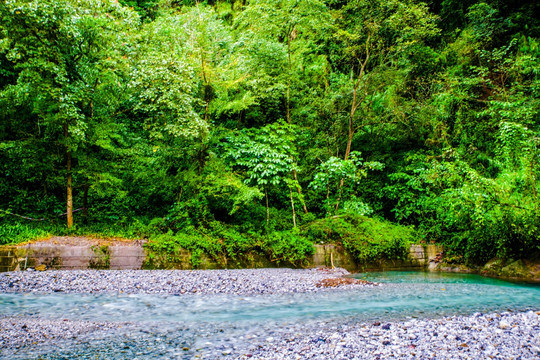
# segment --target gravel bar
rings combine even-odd
[[[50,320],[17,317],[0,319],[0,358],[25,359],[66,359],[70,358],[91,359],[202,359],[210,360],[225,359],[321,359],[367,359],[371,360],[392,359],[471,359],[476,360],[505,359],[535,360],[540,358],[540,312],[536,311],[514,313],[510,312],[486,314],[478,313],[468,316],[455,316],[436,319],[378,323],[357,323],[353,321],[322,321],[307,323],[290,324],[285,327],[263,327],[239,336],[227,337],[227,329],[220,340],[210,338],[204,347],[192,348],[196,335],[181,328],[174,331],[148,327],[141,331],[136,324],[113,324],[72,321]]]
[[[488,314],[476,313],[470,316],[455,316],[438,319],[419,320],[415,319],[402,322],[373,323],[369,324],[353,323],[318,322],[309,326],[295,326],[280,329],[273,334],[257,337],[261,340],[243,348],[239,347],[223,351],[221,355],[228,353],[227,358],[242,359],[391,359],[487,359],[514,359],[527,360],[540,359],[540,311],[529,311],[520,313],[509,312]],[[220,359],[219,353],[212,356],[202,356],[208,359]]]
[[[184,294],[189,293],[212,294],[269,294],[302,293],[326,290],[316,285],[322,281],[328,279],[339,278],[350,273],[340,268],[335,269],[319,268],[316,269],[258,269],[224,270],[91,270],[57,271],[32,271],[0,273],[0,293],[28,292],[43,293],[61,292],[68,293],[89,293],[93,294],[108,293],[141,294]],[[343,289],[359,288],[367,285],[357,284],[339,286]]]
[[[48,342],[53,342],[65,339],[75,339],[90,333],[99,332],[104,332],[118,328],[118,324],[103,322],[75,321],[66,319],[60,320],[43,319],[30,317],[0,317],[0,349],[4,350],[12,350],[40,344]],[[0,350],[0,355],[4,352]]]

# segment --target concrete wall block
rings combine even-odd
[[[83,245],[70,246],[51,244],[41,244],[37,243],[18,247],[0,247],[0,271],[12,271],[18,269],[22,270],[43,264],[50,268],[61,269],[85,269],[90,268],[125,269],[193,269],[191,252],[181,248],[176,255],[171,257],[164,254],[148,254],[141,244],[101,246]],[[309,262],[309,266],[331,266],[333,261],[334,266],[344,268],[350,271],[367,270],[385,270],[405,268],[416,269],[423,269],[428,265],[430,260],[443,251],[442,247],[433,244],[425,245],[412,245],[409,252],[409,260],[385,261],[373,264],[357,264],[352,256],[343,247],[332,244],[318,244]],[[196,268],[207,269],[230,268],[253,268],[287,266],[270,261],[265,255],[249,254],[241,258],[235,259],[225,259],[218,261],[206,255],[201,256]]]
[[[146,257],[146,254],[143,248],[138,246],[112,246],[109,248],[110,260],[110,269],[141,269],[144,261]]]
[[[18,258],[14,252],[10,251],[5,253],[0,253],[0,271],[14,271],[18,263]]]

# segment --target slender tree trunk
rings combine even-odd
[[[348,127],[348,132],[347,143],[345,152],[344,156],[344,160],[347,161],[351,152],[352,142],[354,135],[354,117],[359,104],[358,97],[357,99],[358,88],[364,74],[364,69],[367,62],[367,58],[363,65],[360,73],[354,84],[353,89],[353,97],[351,105],[351,109],[349,114]],[[344,179],[341,179],[338,188],[339,195],[334,208],[336,213],[338,210],[340,201],[341,201],[342,188],[344,184]]]
[[[288,80],[286,95],[286,104],[287,102],[286,115],[287,123],[290,124],[290,80]]]
[[[198,165],[198,175],[200,175],[201,174],[204,167],[205,161],[205,155],[204,138],[205,137],[201,136],[201,141],[200,145],[201,147],[199,152]]]
[[[342,194],[342,189],[341,191],[344,182],[343,178],[340,183],[339,191],[340,193],[335,205],[335,213],[337,213],[339,206],[339,204],[341,200]]]
[[[327,214],[325,215],[329,216],[330,214],[330,182],[329,180],[327,184],[326,201],[326,208]],[[327,171],[327,175],[328,179],[330,179],[328,169]]]
[[[288,33],[287,39],[288,61],[288,75],[287,80],[286,103],[286,120],[288,124],[291,124],[290,109],[290,86],[291,82],[290,80],[292,68],[291,51],[291,37],[294,30],[294,26]],[[297,181],[297,173],[295,168],[292,171],[295,181]],[[303,205],[303,209],[306,214],[309,212],[304,202]],[[301,189],[297,186],[297,191],[301,199]]]
[[[370,59],[370,44],[371,34],[369,34],[365,46],[366,52],[365,59],[361,63],[360,71],[353,85],[353,97],[351,105],[351,110],[349,115],[348,132],[347,146],[344,158],[344,161],[348,159],[351,149],[352,140],[354,135],[355,128],[354,127],[354,119],[356,111],[363,101],[364,101],[366,94],[364,94],[358,100],[358,91],[363,80],[365,82],[364,76],[366,72],[366,68],[368,63]]]
[[[73,207],[72,184],[71,161],[71,154],[69,151],[67,154],[68,158],[67,163],[67,173],[68,171],[67,180],[67,225],[68,229],[72,228],[73,224]]]
[[[357,93],[359,84],[363,74],[363,71],[360,75],[353,88],[353,97],[351,106],[351,110],[349,114],[348,129],[348,133],[346,150],[344,156],[344,160],[348,160],[351,151],[352,141],[354,134],[354,117],[359,104],[358,103]]]
[[[67,227],[68,229],[72,228],[73,224],[73,207],[72,184],[72,155],[68,145],[66,143],[66,155],[67,161],[66,159],[67,175]],[[67,141],[69,134],[68,129],[68,125],[64,123],[64,136]]]
[[[364,100],[366,96],[364,93],[358,100],[358,91],[363,80],[365,80],[364,77],[367,65],[370,59],[370,51],[369,47],[371,35],[368,35],[365,47],[366,47],[366,56],[364,60],[361,64],[360,72],[354,83],[353,88],[353,97],[351,105],[351,109],[349,114],[347,143],[346,150],[344,156],[344,161],[348,160],[351,151],[352,143],[355,131],[354,123],[354,119],[356,111],[361,104]],[[339,195],[335,205],[335,212],[337,212],[342,196],[342,190],[344,183],[344,179],[341,179],[338,189]]]
[[[353,97],[351,106],[351,110],[349,115],[347,144],[344,156],[344,160],[347,161],[351,152],[352,142],[354,135],[354,117],[357,109],[359,105],[359,102],[357,97],[358,87],[363,76],[364,71],[364,67],[362,67],[362,70],[353,88]],[[341,198],[342,190],[344,183],[344,179],[341,179],[339,185],[338,190],[340,194],[336,202],[335,207],[335,212],[337,212]]]
[[[354,137],[353,118],[354,114],[351,114],[351,116],[349,120],[349,125],[347,142],[346,151],[345,150],[344,160],[348,160],[351,150],[353,135]]]
[[[293,177],[297,184],[298,184],[297,174],[296,169],[293,169],[292,171]],[[298,186],[296,186],[296,189],[300,199],[302,199],[302,195],[301,188]],[[308,210],[306,205],[304,201],[302,201],[302,203],[303,209],[305,214],[308,214]]]
[[[293,189],[289,188],[290,192],[291,205],[293,218],[293,226],[295,229],[296,225],[296,216],[294,203],[292,190]]]
[[[240,126],[242,122],[244,111],[245,110],[240,110],[239,114],[238,115],[237,127],[241,127]]]
[[[205,103],[204,118],[205,123],[208,123],[208,119],[209,105],[210,100],[208,92],[209,86],[210,86],[206,75],[205,66],[205,61],[203,56],[201,59],[202,72],[204,81],[205,90],[204,88],[204,99]]]

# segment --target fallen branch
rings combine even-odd
[[[327,278],[329,279],[324,279],[320,281],[315,285],[318,287],[323,287],[327,288],[332,287],[338,287],[346,285],[376,285],[376,283],[360,279],[348,278]]]

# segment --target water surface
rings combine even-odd
[[[242,338],[248,334],[263,336],[273,329],[301,324],[312,326],[318,321],[332,321],[339,323],[401,320],[411,318],[439,317],[459,314],[466,315],[476,312],[517,311],[540,308],[540,286],[514,283],[467,274],[450,274],[415,272],[358,273],[355,277],[381,283],[380,286],[344,291],[329,291],[303,294],[238,296],[234,295],[144,295],[36,294],[0,294],[0,316],[38,316],[42,318],[121,322],[133,322],[120,334],[84,342],[76,341],[66,344],[64,352],[47,350],[45,357],[43,348],[20,350],[13,358],[58,358],[88,355],[92,358],[124,358],[125,351],[132,355],[153,353],[157,348],[172,356],[170,352],[183,348],[190,349],[173,356],[190,358],[194,355],[193,351],[208,351],[225,348],[235,338]]]
[[[229,322],[233,323],[254,322],[264,322],[270,320],[298,320],[306,318],[354,317],[360,320],[369,320],[377,318],[401,319],[413,316],[440,316],[511,309],[516,310],[540,307],[540,286],[514,283],[467,274],[449,274],[414,272],[384,272],[359,274],[354,277],[380,283],[382,285],[349,291],[330,291],[303,294],[255,295],[246,296],[230,295],[204,295],[196,294],[179,296],[138,294],[134,295],[55,294],[0,294],[0,315],[37,315],[48,318],[61,318],[98,321],[135,322],[155,321],[164,322]]]

